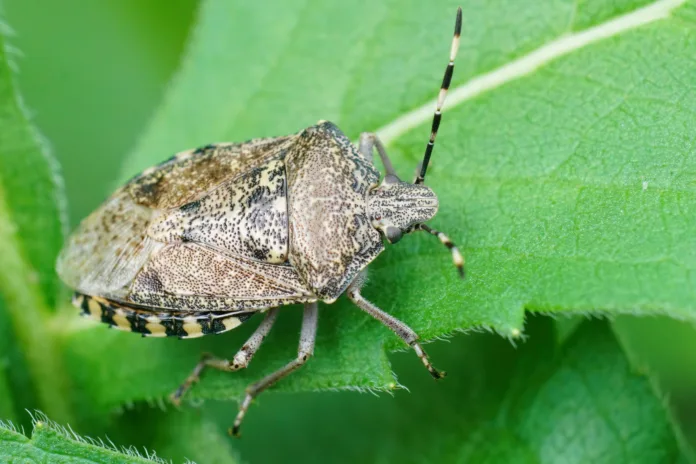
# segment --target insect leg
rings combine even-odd
[[[383,144],[376,134],[372,133],[362,133],[360,137],[359,146],[360,153],[369,161],[371,162],[373,158],[373,149],[376,148],[383,164],[387,175],[398,177],[388,156],[385,148]]]
[[[461,278],[465,278],[464,263],[464,259],[458,248],[450,239],[446,234],[430,227],[425,224],[421,224],[417,226],[417,230],[422,230],[438,238],[442,244],[446,246],[451,251],[453,262],[459,273]]]
[[[303,365],[313,354],[315,342],[318,317],[318,306],[316,302],[305,304],[300,340],[298,350],[297,358],[275,372],[270,374],[259,381],[247,387],[245,397],[241,404],[233,426],[230,431],[230,435],[239,436],[239,430],[242,421],[254,397],[256,396],[279,380],[288,375]]]
[[[406,343],[413,348],[416,353],[430,373],[436,380],[446,376],[446,372],[441,372],[434,368],[424,350],[418,342],[418,335],[409,327],[406,324],[385,312],[363,297],[360,292],[362,284],[364,283],[364,277],[358,276],[348,288],[347,293],[348,298],[356,304],[361,309],[383,324],[390,329]]]
[[[224,359],[214,357],[209,354],[204,354],[199,362],[184,382],[169,398],[174,404],[179,405],[182,397],[191,387],[195,383],[199,380],[202,372],[206,367],[210,367],[225,371],[235,371],[247,367],[251,359],[271,329],[278,315],[279,308],[271,308],[266,314],[266,316],[260,325],[242,347],[235,355],[231,361]]]

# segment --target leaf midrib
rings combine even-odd
[[[687,0],[657,0],[657,1],[608,20],[593,27],[569,34],[563,34],[526,54],[485,73],[474,76],[466,83],[450,89],[448,100],[445,104],[443,112],[490,91],[531,74],[560,58],[591,45],[611,38],[628,31],[636,29],[659,20],[671,18],[671,13],[687,2]],[[385,145],[389,145],[409,131],[431,120],[437,100],[433,99],[418,107],[398,117],[375,131]],[[611,28],[616,25],[622,26],[612,33]],[[574,45],[574,39],[578,44]]]

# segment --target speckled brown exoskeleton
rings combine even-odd
[[[63,281],[76,290],[73,302],[86,315],[116,328],[156,337],[174,336],[192,338],[231,330],[257,313],[265,313],[265,319],[231,360],[205,356],[171,398],[177,403],[207,366],[230,372],[246,367],[275,322],[280,305],[304,303],[304,314],[297,357],[281,369],[248,387],[231,431],[236,434],[253,397],[304,364],[313,353],[318,315],[317,302],[332,303],[344,292],[360,308],[391,329],[412,348],[435,379],[445,376],[433,367],[412,329],[366,300],[361,294],[366,266],[384,250],[383,239],[394,244],[405,234],[421,230],[438,237],[452,252],[454,263],[463,277],[463,260],[458,250],[444,234],[425,225],[439,210],[436,194],[423,183],[441,119],[441,110],[452,76],[462,23],[460,9],[457,13],[454,38],[423,160],[414,183],[400,181],[377,135],[363,132],[357,148],[333,123],[323,121],[293,135],[234,143],[214,144],[181,153],[133,178],[81,223],[59,256],[56,269]],[[382,178],[373,164],[373,149],[377,150],[387,174]]]

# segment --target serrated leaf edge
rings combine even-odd
[[[118,446],[106,436],[106,441],[100,438],[96,439],[91,437],[78,435],[69,425],[62,425],[50,419],[41,411],[27,411],[32,420],[32,439],[44,429],[51,430],[67,440],[85,445],[94,446],[111,452],[118,453],[130,458],[140,459],[149,462],[153,462],[159,464],[171,464],[172,461],[168,461],[158,457],[156,452],[143,448],[141,451],[133,446]],[[23,430],[19,430],[13,423],[6,421],[0,421],[0,427],[14,433],[25,435]],[[196,464],[187,459],[187,463]]]

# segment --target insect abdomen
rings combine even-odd
[[[72,303],[82,310],[82,315],[91,319],[107,324],[111,327],[121,330],[139,333],[147,337],[166,337],[173,336],[181,338],[194,338],[212,334],[222,333],[235,328],[250,318],[255,312],[220,313],[204,312],[191,313],[159,312],[133,308],[101,297],[91,296],[75,292]]]

